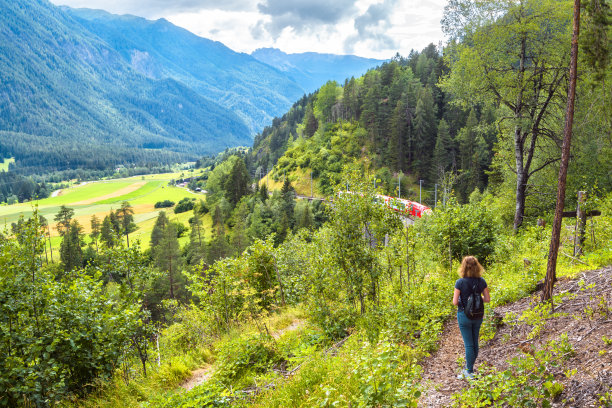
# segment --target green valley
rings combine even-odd
[[[73,408],[314,407],[612,407],[612,125],[610,43],[612,23],[610,0],[584,0],[582,9],[565,0],[528,0],[517,2],[450,0],[440,24],[449,41],[397,56],[376,67],[340,82],[330,79],[313,93],[300,97],[276,118],[262,108],[279,88],[261,89],[268,80],[292,89],[281,74],[285,68],[303,81],[319,79],[330,66],[300,67],[314,56],[262,50],[253,54],[278,65],[273,74],[259,61],[254,68],[261,78],[249,77],[237,62],[254,58],[230,53],[237,67],[218,77],[206,70],[228,51],[168,23],[89,10],[70,10],[35,1],[37,13],[28,14],[33,2],[18,0],[0,18],[15,25],[0,26],[0,38],[31,28],[34,41],[22,45],[31,55],[22,59],[23,75],[13,75],[22,87],[35,82],[27,67],[59,81],[66,71],[90,87],[87,121],[78,117],[81,91],[73,93],[70,84],[27,96],[12,81],[8,94],[16,93],[36,111],[0,107],[0,121],[13,127],[0,132],[0,153],[7,171],[0,172],[0,223],[0,370],[0,407]],[[251,35],[275,37],[308,32],[322,15],[340,26],[350,20],[360,40],[351,45],[394,43],[382,28],[393,23],[393,2],[317,5],[267,1],[247,10],[233,1],[209,14],[225,25],[234,10],[252,20]],[[238,135],[225,127],[256,129],[258,120],[268,121],[249,147],[236,147]],[[220,99],[224,80],[245,88],[219,103],[204,101],[203,92]],[[60,119],[45,115],[46,104],[69,104],[76,116]],[[208,125],[219,131],[215,149],[202,148]],[[417,214],[394,211],[400,197],[403,209],[427,207]],[[117,90],[110,78],[119,73],[127,92]],[[208,118],[210,108],[228,113],[221,121]],[[88,138],[93,129],[108,129],[102,139]],[[0,68],[11,64],[0,43]],[[41,70],[55,59],[65,70]],[[176,10],[189,15],[191,3],[182,1]],[[303,25],[282,25],[302,13]],[[175,48],[176,37],[189,42],[189,48]],[[90,63],[102,57],[116,68]],[[248,99],[236,112],[225,109]],[[329,57],[352,65],[354,58]],[[273,101],[275,111],[290,99]],[[71,119],[79,126],[63,133]],[[78,23],[79,36],[66,28]],[[18,54],[18,42],[6,46]]]

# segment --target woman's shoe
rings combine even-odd
[[[474,374],[473,373],[469,373],[466,369],[463,369],[461,373],[456,377],[459,379],[472,379],[474,378]]]

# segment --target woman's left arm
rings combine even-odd
[[[490,294],[489,289],[487,286],[483,291],[483,302],[488,303],[490,302]]]
[[[452,301],[453,305],[458,306],[459,301],[460,291],[460,290],[456,288],[454,290],[454,294],[453,299]]]

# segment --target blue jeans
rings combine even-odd
[[[458,311],[457,316],[459,328],[464,341],[465,351],[466,369],[469,373],[473,373],[473,369],[475,361],[478,355],[479,349],[478,340],[479,342],[479,332],[483,319],[472,320],[467,317],[463,311]]]

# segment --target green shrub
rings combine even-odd
[[[269,370],[271,367],[280,362],[281,357],[272,338],[259,335],[252,335],[232,339],[220,345],[218,350],[217,369],[214,374],[214,378],[227,385],[233,384],[245,379],[249,373],[254,374],[263,373]]]
[[[524,407],[551,407],[552,402],[556,400],[563,391],[563,385],[556,381],[553,371],[562,366],[563,362],[568,359],[574,354],[573,347],[568,340],[567,335],[562,335],[560,340],[550,342],[540,349],[533,349],[529,352],[510,360],[508,369],[501,371],[493,367],[484,367],[479,375],[477,381],[472,382],[470,387],[453,396],[453,407],[499,406]]]
[[[174,206],[175,202],[174,202],[170,200],[162,200],[164,201],[159,201],[154,204],[154,208],[166,208]]]
[[[174,209],[174,213],[177,214],[189,211],[193,209],[195,204],[195,198],[190,198],[184,197],[186,198],[181,199],[178,203]]]
[[[484,205],[477,203],[460,205],[452,198],[445,206],[440,206],[429,216],[425,218],[422,227],[437,249],[438,254],[444,254],[443,259],[448,259],[449,249],[453,260],[460,260],[467,255],[472,255],[478,258],[483,265],[490,263],[495,250],[495,245],[499,231],[499,227],[494,218]]]

